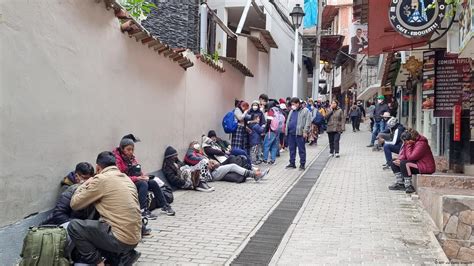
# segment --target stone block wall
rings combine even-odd
[[[443,225],[442,232],[438,234],[438,238],[446,254],[451,261],[464,262],[474,262],[474,232],[473,228],[474,224],[474,196],[447,195],[442,197],[443,215]]]
[[[161,0],[154,0],[153,2],[158,6],[153,10],[146,20],[142,21],[142,25],[153,35],[159,37],[160,40],[174,48],[188,48],[195,53],[199,53],[199,4],[198,0],[175,0],[171,1]]]

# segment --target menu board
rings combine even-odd
[[[465,91],[470,97],[471,83],[471,65],[470,67],[471,59],[469,58],[457,58],[457,56],[447,56],[444,51],[436,51],[435,81],[436,79],[435,88],[435,106],[434,117],[452,117],[454,105],[462,105],[465,100]],[[466,105],[462,107],[465,109]]]
[[[435,64],[436,56],[435,51],[428,51],[423,53],[423,72],[422,95],[423,99],[422,104],[422,110],[429,110],[434,109],[435,95],[434,89],[435,87]]]

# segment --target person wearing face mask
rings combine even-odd
[[[260,121],[259,124],[261,126],[265,125],[266,121],[265,120],[265,116],[263,112],[261,111],[259,101],[253,101],[250,109],[248,113],[249,115],[247,122],[251,120],[254,116],[255,115],[259,116]]]
[[[384,120],[382,116],[385,112],[389,112],[389,110],[388,106],[385,102],[385,97],[382,95],[377,97],[377,103],[375,107],[373,116],[374,120],[374,125],[372,133],[371,141],[369,145],[366,147],[374,147],[377,136],[380,132],[385,130],[386,124],[386,120]]]
[[[330,148],[330,157],[334,156],[339,159],[339,145],[340,137],[343,131],[345,131],[345,119],[344,114],[342,110],[339,106],[339,101],[334,100],[331,105],[329,110],[326,115],[327,126],[327,130],[329,140]]]
[[[238,126],[236,132],[232,133],[231,140],[231,144],[232,148],[246,151],[248,153],[247,149],[248,139],[248,135],[245,124],[246,119],[250,119],[250,115],[248,114],[250,107],[248,103],[244,101],[239,101],[234,111],[234,115],[238,122]]]
[[[291,106],[291,110],[288,116],[288,121],[286,125],[286,131],[290,156],[289,165],[286,166],[287,169],[295,169],[296,167],[295,163],[296,159],[296,149],[298,148],[299,155],[300,159],[300,170],[304,170],[306,162],[306,154],[305,143],[309,133],[311,122],[311,114],[307,108],[303,108],[299,98],[295,97],[290,100]]]

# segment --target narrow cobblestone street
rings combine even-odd
[[[387,186],[393,182],[391,172],[382,170],[383,154],[365,147],[370,134],[366,130],[358,133],[344,132],[341,142],[341,158],[330,160],[284,238],[274,256],[271,264],[287,265],[294,264],[404,263],[414,264],[431,263],[447,260],[431,232],[433,226],[430,220],[411,197],[402,192],[388,191]],[[139,265],[188,263],[197,264],[221,264],[230,263],[240,252],[248,240],[261,225],[298,178],[302,172],[295,170],[290,171],[283,169],[287,162],[288,153],[283,153],[277,165],[272,168],[269,176],[257,184],[252,181],[239,185],[225,182],[212,183],[217,188],[214,193],[183,192],[178,191],[173,205],[177,212],[176,217],[159,216],[158,220],[150,222],[151,228],[155,230],[152,237],[147,238],[138,248],[142,253]],[[311,161],[318,156],[327,144],[327,138],[324,134],[318,147],[308,149],[308,157]],[[327,156],[326,152],[320,156]]]

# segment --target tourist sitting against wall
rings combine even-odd
[[[63,182],[66,187],[65,191],[61,193],[52,212],[48,216],[45,221],[40,224],[45,225],[47,224],[52,225],[63,225],[64,227],[68,227],[64,225],[72,219],[84,219],[93,218],[95,211],[94,207],[92,205],[85,209],[77,211],[73,211],[70,206],[70,202],[72,197],[78,186],[87,180],[94,175],[94,167],[90,164],[86,162],[82,162],[76,165],[75,171],[71,172],[65,177]]]
[[[104,265],[104,252],[113,253],[120,261],[121,265],[131,265],[138,260],[140,253],[136,252],[134,249],[141,240],[141,215],[138,200],[137,189],[131,180],[116,167],[115,157],[113,153],[107,151],[99,154],[96,161],[97,164],[96,169],[97,174],[79,186],[72,197],[70,204],[71,208],[75,211],[86,209],[90,206],[94,206],[100,216],[100,220],[83,220],[75,219],[71,220],[67,229],[69,235],[78,252],[80,258],[77,262],[99,265]]]
[[[380,145],[383,145],[384,154],[385,154],[386,163],[383,167],[384,170],[391,168],[392,160],[393,162],[392,153],[399,154],[402,144],[401,135],[405,131],[405,127],[399,123],[397,118],[393,117],[387,122],[387,130],[389,130],[391,134],[391,139],[389,140],[383,138],[379,139]]]
[[[207,158],[201,149],[201,145],[196,141],[192,141],[189,145],[189,146],[184,158],[184,162],[188,165],[193,166],[197,165],[200,161]]]
[[[61,182],[61,188],[60,193],[64,192],[68,187],[73,185],[75,184],[79,184],[80,182],[85,180],[94,175],[94,168],[90,163],[84,162],[82,162],[77,164],[75,170],[70,172]]]
[[[152,191],[157,203],[158,207],[162,209],[163,212],[170,216],[174,215],[175,213],[166,199],[158,183],[147,175],[143,175],[143,171],[134,154],[135,143],[133,139],[125,136],[121,141],[119,147],[114,150],[113,153],[115,155],[117,167],[124,173],[129,176],[136,186],[138,191],[139,202],[143,217],[145,217],[152,220],[157,218],[157,216],[148,210],[148,191]]]
[[[169,184],[176,189],[185,189],[192,190],[192,189],[203,192],[210,192],[214,191],[214,188],[208,186],[206,182],[201,179],[205,179],[209,172],[205,170],[208,166],[205,160],[191,167],[185,164],[179,160],[177,150],[170,146],[168,146],[165,151],[163,163],[162,168],[163,173]],[[203,173],[200,171],[203,170]]]
[[[391,190],[405,190],[407,194],[415,192],[412,182],[412,174],[431,174],[435,172],[436,168],[434,158],[430,147],[426,138],[413,129],[408,129],[400,136],[403,143],[398,159],[394,160],[391,166],[392,170],[396,176],[396,183],[388,187]]]
[[[208,137],[212,139],[221,149],[224,152],[229,155],[240,156],[244,156],[246,159],[249,166],[247,169],[251,170],[252,162],[250,157],[248,153],[243,149],[232,147],[226,141],[219,138],[214,130],[210,130],[208,133]]]

